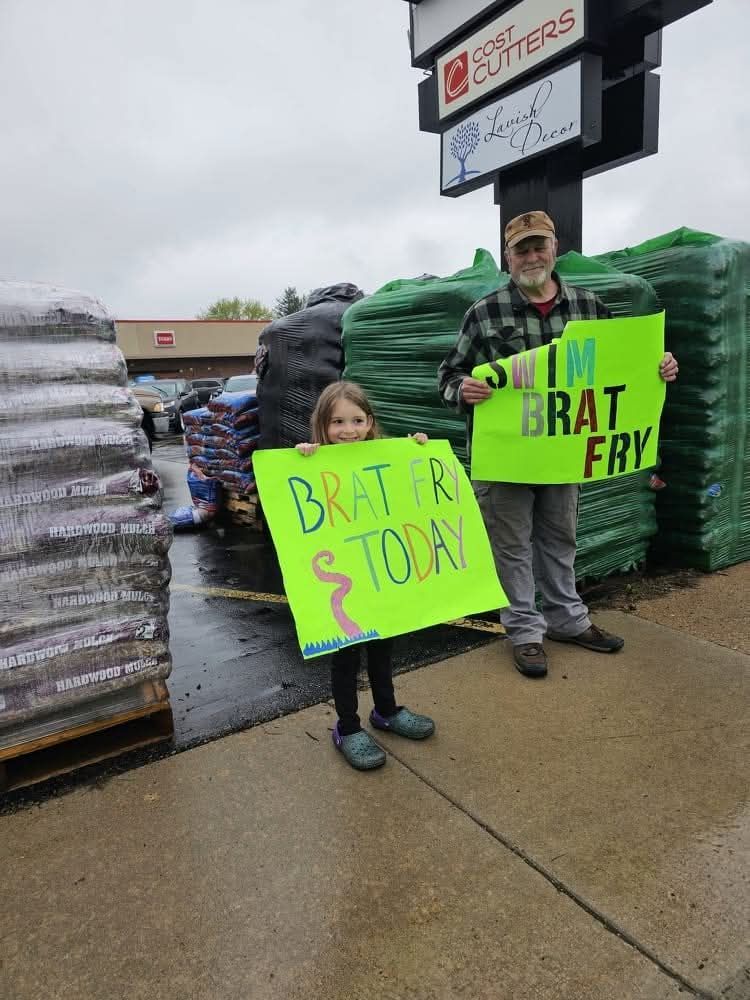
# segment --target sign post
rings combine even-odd
[[[669,24],[713,2],[705,0],[416,0],[409,3],[412,64],[431,73],[418,87],[420,129],[441,135],[440,192],[454,198],[489,183],[494,184],[495,202],[501,207],[501,233],[507,220],[530,209],[543,209],[554,219],[561,251],[582,249],[582,179],[658,151],[659,78],[652,71],[661,64],[661,30]]]

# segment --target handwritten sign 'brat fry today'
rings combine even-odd
[[[486,381],[494,391],[488,400],[474,408],[471,479],[520,483],[580,483],[624,475],[656,465],[659,424],[666,388],[657,371],[664,352],[664,313],[644,317],[568,322],[559,341],[475,368],[472,377]]]
[[[308,659],[350,644],[391,636],[507,605],[498,580],[484,524],[467,476],[446,441],[432,441],[422,446],[409,439],[389,439],[323,447],[307,458],[293,449],[256,452],[254,467],[263,510],[275,543],[303,655]]]

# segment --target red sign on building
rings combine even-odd
[[[175,333],[171,330],[154,330],[154,345],[157,347],[175,347]]]

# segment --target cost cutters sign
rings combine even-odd
[[[584,14],[585,0],[524,0],[439,58],[436,64],[438,84],[439,118],[444,118],[505,85],[520,75],[558,55],[585,36]]]

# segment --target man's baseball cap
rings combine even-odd
[[[541,237],[556,238],[554,223],[544,211],[536,210],[518,216],[509,221],[505,228],[505,240],[507,248],[511,248],[525,238],[534,236]]]

